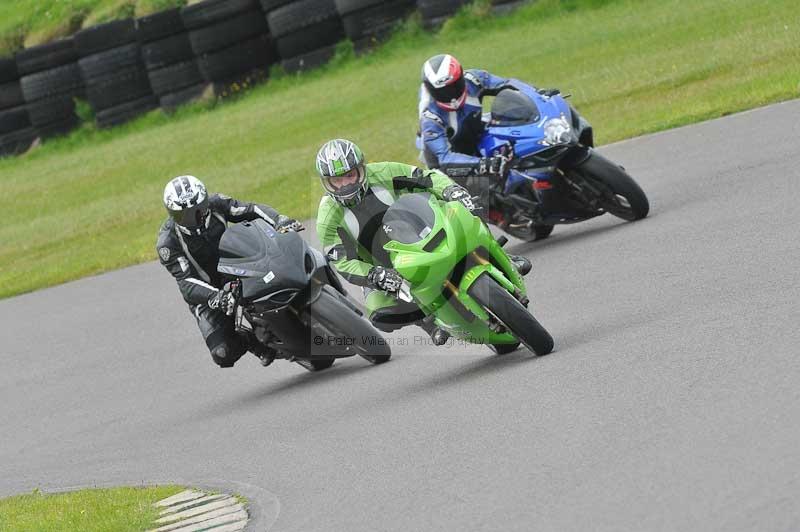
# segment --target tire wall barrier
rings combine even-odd
[[[276,62],[277,58],[263,13],[257,0],[207,0],[181,9],[181,17],[186,28],[191,49],[197,60],[198,69],[203,81],[213,84],[216,93],[227,93],[227,87],[234,86],[247,85],[254,80],[266,79],[269,66]]]
[[[421,15],[423,27],[432,28],[439,26],[448,18],[456,13],[463,5],[467,4],[471,0],[417,0],[417,6]]]
[[[334,55],[336,45],[344,38],[351,40],[357,52],[376,45],[416,8],[425,26],[436,27],[470,0],[204,0],[188,6],[170,9],[136,19],[128,18],[83,29],[71,37],[22,50],[12,58],[0,58],[0,156],[18,154],[27,150],[37,138],[45,139],[68,132],[79,125],[75,100],[87,100],[94,112],[97,126],[103,128],[118,125],[159,107],[168,111],[210,92],[223,96],[266,78],[270,66],[279,62],[287,72],[299,72],[322,65]],[[498,12],[524,0],[492,0]]]
[[[86,96],[95,113],[96,126],[103,128],[118,125],[156,108],[159,102],[153,93],[147,71],[144,65],[134,19],[128,18],[107,23],[82,30],[75,35],[75,43],[79,58],[78,62],[82,76],[86,84]]]
[[[12,58],[0,58],[0,157],[22,153],[28,149],[36,137],[36,133],[31,124],[21,87],[16,61]]]
[[[142,58],[153,93],[158,100],[158,105],[169,111],[205,92],[206,83],[199,70],[179,8],[175,8],[137,19],[137,36],[141,46]]]
[[[334,55],[336,44],[346,36],[334,0],[296,0],[291,2],[268,0],[262,0],[261,4],[265,11],[270,31],[275,40],[277,51],[281,58],[281,65],[287,72],[296,72],[310,69],[325,63]]]
[[[337,10],[342,19],[345,34],[354,44],[354,48],[358,51],[374,46],[389,35],[396,25],[412,12],[415,7],[415,0],[335,0]]]

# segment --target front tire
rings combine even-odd
[[[388,343],[369,321],[357,314],[347,305],[339,300],[339,296],[331,293],[326,289],[322,289],[318,299],[306,310],[313,328],[315,322],[321,325],[337,337],[344,340],[344,345],[352,348],[350,355],[357,354],[371,363],[376,364],[387,362],[391,356],[391,350]],[[314,355],[323,356],[328,353],[321,352],[325,347],[312,344],[310,349]]]
[[[500,355],[504,355],[512,352],[518,349],[520,345],[520,342],[515,342],[510,344],[489,344],[490,349],[492,349],[496,354]]]
[[[294,361],[305,369],[311,372],[315,372],[330,368],[335,362],[335,357],[319,357],[312,359],[299,359]]]
[[[530,350],[538,356],[546,355],[553,350],[554,344],[553,338],[528,310],[511,294],[496,282],[490,275],[483,273],[472,283],[468,293],[488,312],[493,316],[512,334]]]
[[[534,225],[534,232],[535,236],[534,241],[542,240],[548,238],[554,229],[554,225]]]
[[[601,198],[599,202],[604,210],[618,217],[628,221],[635,221],[646,217],[649,212],[649,202],[647,196],[631,176],[620,166],[596,152],[592,151],[589,157],[570,171],[576,172],[593,188],[599,190]]]

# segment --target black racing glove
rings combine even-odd
[[[369,271],[368,278],[368,282],[375,288],[391,293],[396,293],[402,285],[403,279],[397,271],[393,269],[380,266],[375,266]]]
[[[442,192],[442,196],[445,201],[457,201],[463,204],[470,212],[473,212],[478,208],[473,201],[472,197],[468,190],[456,183],[445,188]]]
[[[219,290],[208,299],[208,306],[213,310],[218,310],[229,316],[233,314],[237,302],[236,297],[229,282],[220,290]]]
[[[304,230],[304,226],[298,221],[294,219],[288,217],[284,215],[279,215],[276,222],[275,228],[278,232],[285,233],[290,231],[297,232]]]

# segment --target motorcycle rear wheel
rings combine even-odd
[[[592,150],[590,157],[571,170],[578,173],[592,187],[600,190],[602,197],[599,202],[605,211],[627,221],[635,221],[646,217],[649,212],[649,202],[645,193],[632,177],[620,166]]]
[[[493,316],[512,334],[530,350],[538,356],[542,356],[552,352],[554,345],[553,338],[549,333],[524,306],[505,289],[496,282],[490,275],[483,273],[471,285],[468,292],[485,310]]]

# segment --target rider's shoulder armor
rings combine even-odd
[[[156,248],[162,261],[163,262],[167,262],[172,254],[181,252],[181,248],[174,233],[175,229],[174,221],[169,218],[164,221],[160,228],[157,240]]]
[[[483,84],[477,70],[471,69],[473,70],[465,70],[464,75],[465,79],[471,84],[480,88]]]

